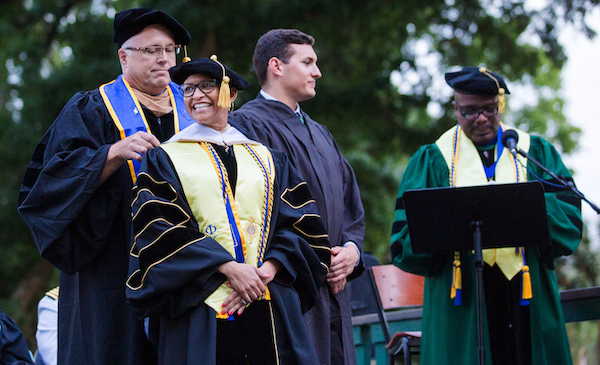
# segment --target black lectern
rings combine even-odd
[[[441,253],[459,251],[474,251],[474,265],[476,270],[479,364],[485,364],[485,353],[483,337],[483,267],[482,248],[493,248],[529,246],[548,246],[550,243],[543,188],[541,182],[527,182],[512,184],[493,184],[481,186],[454,188],[437,188],[406,191],[403,196],[410,236],[414,253]]]

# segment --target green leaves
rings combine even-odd
[[[0,3],[0,61],[5,67],[0,68],[0,216],[0,243],[4,258],[0,268],[0,277],[8,278],[0,287],[0,298],[5,298],[15,291],[19,280],[41,259],[15,209],[21,179],[36,144],[68,99],[77,91],[93,89],[115,78],[121,72],[112,39],[112,23],[115,12],[137,6],[148,6],[170,13],[191,32],[192,40],[187,50],[192,58],[208,57],[214,54],[252,83],[252,88],[240,94],[236,106],[255,97],[259,88],[251,63],[254,46],[261,35],[272,28],[297,28],[316,37],[315,47],[323,77],[317,83],[317,96],[302,106],[315,119],[328,127],[357,173],[367,217],[365,249],[376,252],[380,259],[387,260],[392,215],[398,184],[409,157],[420,145],[433,142],[445,130],[456,123],[450,102],[451,91],[442,78],[451,67],[483,65],[506,76],[512,94],[508,96],[507,123],[542,135],[567,152],[573,151],[581,131],[568,123],[563,113],[564,101],[558,92],[561,86],[560,71],[567,57],[556,39],[561,28],[569,21],[590,35],[590,30],[581,19],[585,13],[597,5],[598,0],[551,1],[546,9],[526,9],[523,1],[451,0],[400,1],[384,0],[240,0],[236,1],[132,0],[30,0]]]

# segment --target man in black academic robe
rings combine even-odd
[[[317,58],[312,46],[315,39],[297,30],[277,29],[264,34],[256,45],[253,62],[262,89],[257,98],[244,104],[230,119],[231,123],[251,138],[288,155],[292,164],[308,184],[310,192],[314,198],[328,234],[332,248],[332,262],[327,284],[322,286],[319,301],[315,307],[305,315],[321,364],[352,364],[356,362],[351,319],[351,311],[348,293],[344,288],[346,282],[361,274],[364,269],[360,255],[364,238],[364,212],[356,179],[353,170],[341,153],[334,139],[326,127],[312,120],[300,107],[298,102],[310,99],[315,96],[316,79],[320,78],[321,74],[316,64]]]
[[[124,73],[115,80],[92,91],[77,93],[67,104],[37,146],[24,178],[19,199],[19,212],[29,227],[41,255],[61,270],[60,280],[58,344],[58,364],[151,364],[156,362],[155,355],[145,336],[143,324],[126,305],[125,282],[127,277],[128,253],[132,240],[131,215],[131,191],[141,155],[159,144],[159,139],[164,140],[186,125],[180,111],[185,109],[178,87],[169,80],[168,69],[175,65],[178,45],[190,43],[190,34],[170,15],[148,8],[138,8],[120,12],[115,16],[113,40],[120,46],[118,53]],[[148,69],[155,70],[150,77],[138,78]]]

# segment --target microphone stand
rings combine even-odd
[[[555,174],[546,168],[533,158],[529,154],[518,148],[516,148],[517,153],[523,156],[540,168],[549,175],[551,176],[561,183],[564,187],[569,189],[579,198],[584,201],[588,203],[593,210],[598,214],[600,214],[600,208],[586,198],[576,187],[573,181],[567,181],[559,177]]]

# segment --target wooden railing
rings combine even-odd
[[[357,364],[368,365],[372,364],[372,348],[374,348],[376,364],[388,364],[384,338],[377,313],[352,317]],[[590,288],[567,290],[561,292],[561,302],[566,322],[576,322],[600,319],[600,287],[590,287]],[[421,331],[422,307],[387,313],[391,333],[402,331]]]

